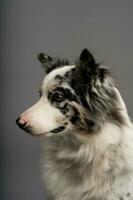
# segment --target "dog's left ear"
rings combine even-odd
[[[93,56],[87,49],[84,49],[81,53],[79,60],[79,66],[80,70],[81,70],[86,72],[95,71],[98,66],[98,65]]]
[[[87,66],[91,66],[94,67],[96,63],[94,58],[92,54],[86,49],[85,49],[81,52],[79,60],[80,62],[89,65]]]
[[[44,53],[39,53],[38,55],[38,59],[41,63],[44,68],[45,72],[48,73],[57,68],[65,65],[69,65],[69,62],[68,61],[64,59],[62,60],[58,58],[54,58]]]
[[[87,49],[85,49],[81,52],[78,63],[76,66],[78,72],[79,71],[81,75],[85,75],[86,76],[90,73],[94,73],[99,65],[98,65],[93,56]]]
[[[99,65],[95,60],[92,54],[86,49],[84,49],[81,53],[79,58],[75,65],[76,65],[76,69],[73,75],[74,75],[74,79],[79,80],[80,80],[80,83],[85,84],[87,84],[89,80],[89,78],[91,75],[95,75],[98,67]]]

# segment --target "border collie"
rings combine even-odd
[[[133,126],[129,118],[124,101],[115,85],[109,69],[96,62],[92,54],[85,48],[81,54],[75,65],[69,65],[68,61],[50,57],[44,53],[39,53],[38,58],[45,70],[46,74],[39,91],[40,95],[40,99],[37,103],[20,115],[17,121],[18,126],[24,130],[34,135],[44,137],[44,152],[42,160],[42,175],[48,194],[48,200],[133,200]]]

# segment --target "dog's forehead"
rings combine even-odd
[[[47,75],[45,77],[42,82],[42,88],[43,90],[47,90],[53,86],[56,85],[57,81],[58,82],[56,78],[57,76],[58,78],[58,76],[63,78],[66,73],[70,71],[74,68],[75,68],[75,65],[70,65],[72,66],[64,66],[56,69],[52,71]]]

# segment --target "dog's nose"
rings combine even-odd
[[[16,122],[19,127],[19,128],[24,129],[25,129],[26,126],[28,122],[27,118],[23,117],[20,117],[16,119]]]

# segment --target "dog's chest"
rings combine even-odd
[[[93,170],[91,171],[92,170],[88,168],[88,170],[78,163],[71,162],[73,161],[71,160],[60,160],[60,162],[56,160],[52,157],[47,157],[49,158],[45,160],[44,169],[44,177],[46,185],[48,192],[52,197],[53,198],[49,200],[133,200],[133,182],[132,177],[126,177],[128,176],[123,177],[117,181],[117,179],[114,184],[111,184],[111,182],[108,178],[108,180],[104,179],[104,174],[100,177],[96,177]]]

